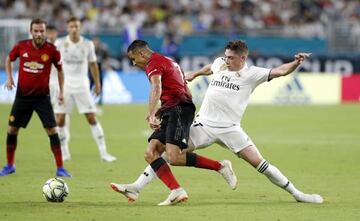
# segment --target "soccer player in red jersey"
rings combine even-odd
[[[195,106],[192,101],[192,97],[184,79],[184,75],[179,65],[169,58],[157,53],[153,52],[145,41],[139,40],[135,40],[128,48],[128,57],[132,60],[133,64],[144,70],[150,81],[151,87],[148,112],[146,119],[150,126],[154,131],[148,140],[149,144],[145,153],[145,160],[149,163],[156,174],[171,191],[167,199],[159,204],[160,206],[176,204],[187,200],[188,196],[184,189],[178,183],[171,171],[168,165],[161,155],[165,150],[167,155],[167,162],[175,166],[189,166],[218,171],[225,179],[234,190],[236,187],[237,179],[232,169],[230,161],[217,161],[203,157],[194,153],[181,151],[188,147],[189,130],[193,120],[195,111]],[[130,201],[136,200],[138,194],[136,190],[128,190],[124,185],[113,183],[110,185],[114,190],[128,196],[129,191],[133,191],[133,197],[128,197]],[[159,110],[157,106],[160,100],[162,105]]]
[[[17,137],[20,127],[26,128],[27,125],[31,118],[33,111],[37,113],[49,137],[52,152],[53,152],[57,168],[56,175],[69,177],[71,176],[63,167],[63,163],[59,138],[56,127],[56,123],[53,110],[51,105],[49,93],[49,81],[51,66],[53,63],[58,71],[59,89],[60,87],[59,98],[59,102],[63,102],[63,76],[60,53],[58,52],[53,44],[46,42],[46,22],[40,19],[35,19],[31,21],[30,28],[32,39],[20,41],[13,48],[6,59],[5,67],[7,74],[7,80],[5,85],[8,90],[12,90],[15,86],[12,74],[13,70],[12,66],[12,62],[19,58],[19,70],[17,88],[15,100],[13,104],[9,119],[9,126],[7,132],[7,164],[0,173],[0,176],[5,176],[15,172],[15,166],[14,161],[17,142]]]

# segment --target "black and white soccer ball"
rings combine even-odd
[[[63,179],[59,178],[49,178],[45,183],[43,187],[43,195],[48,202],[63,202],[68,194],[69,194],[69,189],[67,185]]]

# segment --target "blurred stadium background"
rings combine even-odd
[[[223,52],[223,47],[229,39],[243,39],[248,43],[250,50],[249,63],[270,68],[293,58],[294,53],[302,51],[312,53],[311,58],[303,63],[299,71],[305,73],[286,78],[269,88],[263,87],[253,95],[252,102],[263,104],[285,103],[328,104],[335,104],[351,101],[359,102],[360,93],[360,13],[360,2],[356,0],[341,1],[331,0],[294,0],[290,1],[272,0],[178,0],[171,1],[159,0],[148,1],[144,0],[65,0],[61,1],[55,0],[0,0],[0,84],[3,85],[6,79],[4,68],[5,58],[11,48],[17,41],[29,37],[29,20],[39,16],[57,27],[61,36],[66,34],[66,20],[71,15],[77,15],[83,21],[83,34],[88,38],[100,40],[102,49],[106,51],[101,61],[104,72],[104,84],[103,99],[105,103],[142,103],[147,101],[148,83],[144,74],[131,66],[124,52],[130,42],[138,37],[147,40],[155,50],[175,58],[185,71],[196,70]],[[207,79],[203,78],[189,85],[195,96],[195,100],[198,104],[206,87]],[[11,102],[15,92],[9,92],[0,87],[0,102]]]
[[[21,131],[16,158],[17,170],[15,174],[0,179],[0,220],[120,220],[196,220],[201,221],[236,220],[360,220],[360,194],[359,183],[360,177],[358,159],[360,155],[359,143],[360,59],[360,0],[316,0],[171,0],[0,0],[0,167],[6,164],[6,150],[5,146],[7,119],[15,93],[4,89],[6,77],[3,65],[8,52],[17,41],[29,37],[29,22],[34,17],[41,17],[57,27],[61,36],[66,35],[66,20],[71,14],[80,17],[83,23],[83,34],[90,39],[100,40],[102,50],[101,63],[104,72],[103,99],[105,104],[101,118],[109,151],[120,159],[110,164],[99,162],[98,154],[86,123],[80,114],[71,115],[71,142],[72,160],[64,163],[74,177],[66,179],[71,193],[65,203],[56,205],[45,202],[41,194],[41,187],[48,178],[54,176],[53,161],[44,132],[38,117],[34,116],[27,129]],[[204,155],[217,159],[230,159],[241,184],[236,192],[224,187],[225,183],[216,173],[177,167],[172,169],[191,197],[186,205],[167,208],[161,208],[154,206],[168,195],[168,190],[158,180],[143,191],[139,202],[131,205],[109,188],[109,182],[129,182],[135,179],[146,165],[143,157],[147,136],[151,133],[144,119],[147,109],[149,83],[144,73],[131,66],[123,51],[134,38],[146,39],[155,50],[175,58],[185,71],[195,70],[223,53],[224,44],[231,39],[243,39],[248,43],[251,54],[248,62],[259,66],[272,67],[292,59],[295,52],[312,52],[311,58],[303,63],[298,73],[259,86],[251,97],[252,104],[248,109],[242,124],[267,159],[277,165],[303,191],[320,193],[326,201],[321,205],[296,204],[288,194],[270,184],[246,163],[216,145],[201,151]],[[195,100],[199,105],[207,87],[208,79],[204,77],[189,83]]]

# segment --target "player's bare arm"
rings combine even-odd
[[[310,53],[299,53],[294,56],[295,58],[292,62],[286,63],[274,68],[270,71],[269,80],[273,79],[278,77],[285,76],[291,73],[307,58],[312,54]]]
[[[11,90],[16,87],[14,82],[12,73],[13,69],[12,62],[10,60],[9,56],[7,56],[5,64],[5,68],[7,75],[7,80],[5,84],[6,89]]]
[[[194,72],[189,73],[185,75],[185,80],[187,81],[191,81],[197,77],[199,76],[206,75],[211,75],[212,73],[211,68],[211,64],[207,64],[209,65],[206,65],[199,70]]]
[[[64,74],[62,70],[58,70],[58,77],[59,89],[58,100],[60,105],[62,105],[64,102],[63,90],[64,80]]]
[[[98,95],[100,94],[101,88],[99,74],[99,70],[98,66],[96,62],[90,62],[89,65],[91,74],[93,79],[95,83],[95,94]]]
[[[146,119],[148,122],[151,128],[155,130],[159,128],[160,127],[160,123],[156,115],[157,111],[157,106],[160,100],[161,92],[162,92],[161,81],[161,76],[159,75],[154,75],[150,77],[151,88],[149,100],[149,111],[146,117]]]

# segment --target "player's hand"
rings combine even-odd
[[[99,96],[101,91],[101,88],[100,84],[96,84],[94,92],[96,96]]]
[[[15,88],[15,86],[14,82],[12,78],[8,78],[5,84],[5,88],[8,90],[13,90],[11,89]]]
[[[296,60],[298,64],[301,64],[306,58],[311,57],[309,56],[313,53],[298,53],[294,56],[295,58],[295,62]]]
[[[62,93],[59,93],[58,96],[58,101],[59,105],[63,105],[64,103],[64,98]]]
[[[147,122],[148,122],[151,129],[156,130],[160,129],[160,121],[156,116],[152,115],[149,115],[149,113],[146,117]]]
[[[190,82],[191,81],[194,79],[195,79],[195,75],[192,73],[187,73],[185,76],[185,80]]]

